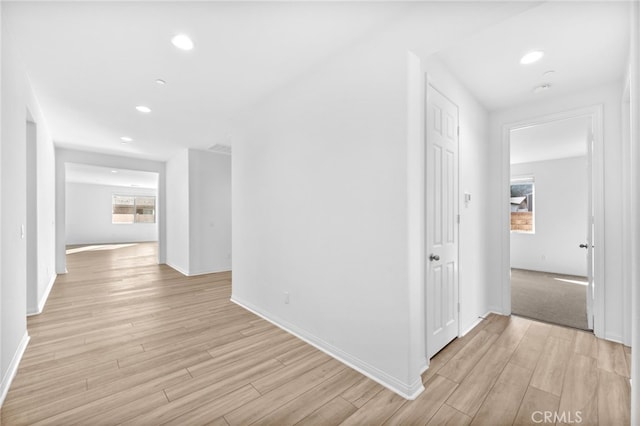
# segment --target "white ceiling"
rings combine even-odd
[[[442,58],[481,102],[491,108],[533,100],[530,89],[539,82],[540,71],[555,67],[554,88],[543,96],[575,90],[621,77],[627,50],[626,3],[570,3],[506,2],[83,2],[25,2],[2,2],[3,30],[7,30],[21,55],[57,146],[165,161],[182,148],[206,149],[216,144],[233,145],[233,123],[240,117],[250,117],[252,108],[275,91],[357,43],[377,37],[386,37],[386,44],[425,55],[441,51]],[[524,70],[518,63],[521,54],[533,47],[546,49],[547,55],[542,62]],[[195,49],[186,53],[171,46],[170,38],[181,31],[193,37]],[[146,104],[154,111],[147,116],[136,111],[135,105]],[[134,143],[121,144],[120,136],[133,137]],[[164,87],[154,83],[158,77],[167,81]]]
[[[559,96],[604,83],[621,80],[625,72],[629,46],[629,3],[621,1],[605,2],[573,1],[556,3],[552,1],[539,5],[461,41],[438,54],[445,63],[489,110],[501,109],[546,97]],[[524,54],[533,50],[543,50],[546,54],[539,62],[524,66],[518,62]],[[537,94],[532,93],[533,88],[544,83],[551,83],[551,89]],[[542,76],[545,72],[552,70],[556,72],[550,77]]]
[[[137,171],[124,169],[118,169],[72,163],[66,163],[66,183],[81,183],[128,187],[133,187],[157,189],[158,185],[157,183],[158,177],[157,173]]]
[[[378,3],[365,6],[354,3],[341,5],[339,9],[320,3],[177,2],[3,2],[3,19],[22,55],[57,146],[165,160],[182,147],[205,149],[217,143],[231,145],[228,122],[239,112],[252,106],[265,96],[341,48],[405,11],[407,5]],[[177,33],[186,33],[194,40],[195,48],[187,52],[176,49],[169,40]],[[146,115],[136,112],[135,105],[148,105],[153,113]],[[133,137],[134,143],[122,146],[120,136]],[[154,83],[159,77],[168,83],[163,87]]]
[[[578,117],[512,130],[510,137],[510,148],[511,164],[540,161],[583,156],[587,154],[587,138],[591,122],[590,117]]]

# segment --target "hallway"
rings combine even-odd
[[[444,423],[494,425],[531,423],[536,411],[550,411],[574,416],[579,410],[585,424],[629,424],[628,347],[598,339],[587,333],[515,317],[491,316],[465,336],[454,341],[431,360],[431,367],[423,376],[426,390],[414,401],[407,401],[350,368],[230,302],[230,273],[185,277],[167,266],[155,264],[156,244],[133,244],[85,250],[76,247],[68,257],[69,273],[59,277],[42,315],[28,318],[31,340],[2,410],[2,424],[6,426],[30,424],[223,424],[440,424]]]

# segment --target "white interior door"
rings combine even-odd
[[[429,359],[458,335],[459,308],[458,297],[458,107],[429,84],[427,84],[426,186],[427,190],[426,197],[426,242],[427,256],[426,261],[427,281],[426,285],[427,329],[427,355]]]
[[[593,192],[592,176],[593,172],[592,160],[594,143],[594,137],[592,128],[588,130],[587,149],[587,210],[587,239],[586,243],[587,255],[587,276],[588,280],[587,295],[587,325],[589,329],[593,330],[594,326],[594,314],[593,310],[595,290],[594,283],[594,255],[593,251],[594,245],[594,215]],[[591,122],[591,127],[594,125]]]

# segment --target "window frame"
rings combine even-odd
[[[511,209],[511,203],[510,206],[510,232],[513,233],[534,235],[536,232],[536,188],[535,177],[532,175],[528,175],[524,176],[518,176],[510,178],[510,199],[514,198],[512,195],[512,188],[516,185],[531,185],[531,191],[530,198],[528,194],[524,196],[527,197],[527,202],[529,199],[532,201],[527,203],[527,211],[531,213],[531,230],[513,229],[513,221],[512,223],[513,213],[519,212]]]
[[[111,202],[111,221],[112,225],[124,225],[147,224],[157,224],[157,195],[144,195],[140,194],[136,195],[132,194],[112,193]],[[127,198],[133,198],[132,212],[131,214],[133,217],[132,221],[122,222],[118,221],[114,221],[114,215],[117,215],[114,211],[116,197]],[[138,206],[138,198],[149,198],[153,199],[153,221],[139,221]]]

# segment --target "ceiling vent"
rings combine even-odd
[[[227,145],[220,144],[216,144],[208,148],[209,151],[222,154],[231,155],[232,149],[231,151],[231,146]]]

